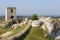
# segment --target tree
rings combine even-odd
[[[33,14],[31,18],[33,20],[37,20],[38,18],[36,17],[39,17],[35,14]]]

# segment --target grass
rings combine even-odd
[[[0,26],[0,35],[8,31],[12,31],[14,29],[12,27],[8,28],[6,28],[2,26]]]
[[[17,29],[12,32],[15,34],[17,34],[18,33],[26,27],[26,23],[25,25],[23,25]]]
[[[51,39],[48,35],[48,37],[44,37],[45,31],[37,27],[35,28],[31,28],[31,31],[30,32],[24,40],[52,40],[52,37]]]
[[[20,27],[14,30],[13,29],[13,34],[9,35],[8,37],[12,36],[18,33],[26,27],[26,24],[25,24]]]
[[[24,25],[16,29],[10,29],[12,28],[6,29],[3,30],[10,30],[11,31],[12,30],[13,31],[12,34],[7,37],[0,37],[0,39],[5,39],[9,37],[13,36],[17,34],[26,27],[26,24],[24,24]]]

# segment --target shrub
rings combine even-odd
[[[37,20],[38,18],[36,17],[39,17],[35,14],[33,14],[31,18],[33,20]]]
[[[9,28],[10,27],[14,24],[18,23],[16,21],[16,19],[13,19],[11,20],[5,24],[5,27]]]

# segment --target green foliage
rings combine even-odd
[[[5,28],[8,28],[12,26],[13,24],[17,23],[16,20],[17,19],[13,19],[11,20],[5,24]]]
[[[6,19],[1,17],[0,20],[3,21]]]
[[[21,17],[17,18],[18,22],[20,23],[24,18],[25,17],[19,18]]]
[[[39,17],[35,14],[33,14],[31,18],[33,20],[37,20],[38,18],[36,17]]]

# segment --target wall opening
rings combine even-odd
[[[13,19],[14,17],[15,16],[11,16],[10,19]]]
[[[13,13],[13,9],[11,9],[11,13]]]

